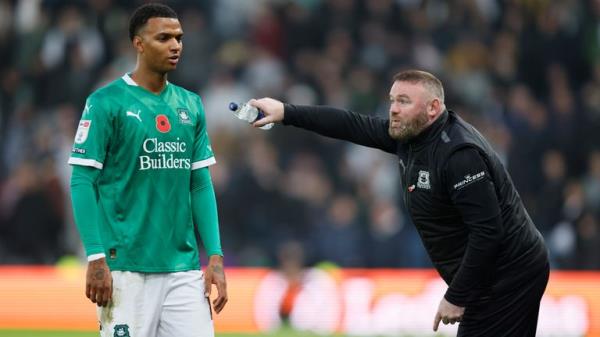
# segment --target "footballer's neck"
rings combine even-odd
[[[138,64],[135,69],[131,74],[131,78],[140,86],[155,94],[160,94],[166,85],[167,79],[167,73],[160,73],[146,68]]]

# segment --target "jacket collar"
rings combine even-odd
[[[415,146],[423,145],[430,142],[438,136],[441,131],[448,120],[449,112],[448,110],[444,110],[433,123],[426,128],[420,133],[415,137],[407,142],[409,144]]]

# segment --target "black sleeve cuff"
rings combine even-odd
[[[445,294],[444,297],[448,302],[454,305],[461,307],[465,307],[467,302],[468,302],[467,294],[462,295],[458,294],[457,294],[449,288],[448,289]]]
[[[284,117],[282,121],[282,124],[287,125],[296,125],[293,123],[297,120],[298,112],[298,107],[295,105],[287,103],[284,103]]]

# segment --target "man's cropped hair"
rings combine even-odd
[[[145,25],[150,18],[158,17],[159,18],[173,18],[177,19],[178,17],[176,13],[173,9],[166,5],[157,3],[148,3],[139,7],[135,10],[130,18],[129,23],[129,34],[130,40],[133,40],[134,36],[138,34],[139,30]]]
[[[407,71],[402,71],[394,75],[393,80],[395,82],[406,82],[414,84],[418,83],[423,85],[433,96],[438,98],[443,105],[444,101],[444,91],[443,86],[441,82],[437,77],[430,73],[425,71],[417,70],[405,70]]]

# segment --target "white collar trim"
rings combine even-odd
[[[128,85],[135,86],[139,86],[131,77],[128,73],[125,73],[122,77],[122,78]],[[166,82],[166,86],[168,86],[170,84],[168,80]]]
[[[123,80],[129,85],[134,86],[138,86],[138,84],[132,79],[128,73],[125,73],[122,77]]]

